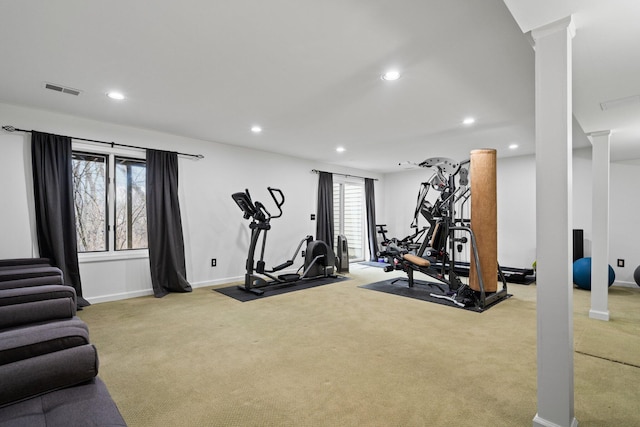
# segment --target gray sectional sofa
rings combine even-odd
[[[0,427],[33,426],[126,426],[125,422],[102,381],[97,377],[99,364],[97,350],[89,339],[88,326],[76,316],[76,294],[72,287],[64,285],[61,273],[55,274],[55,267],[44,265],[38,260],[31,264],[26,260],[19,260],[13,265],[10,260],[2,260],[0,264]]]

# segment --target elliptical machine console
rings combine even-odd
[[[332,249],[323,241],[315,240],[309,235],[302,239],[290,259],[270,269],[266,269],[264,258],[267,232],[271,229],[270,221],[282,216],[282,208],[286,198],[280,189],[268,187],[269,193],[278,210],[278,215],[272,215],[261,201],[253,201],[248,189],[232,194],[232,198],[243,212],[244,219],[250,219],[251,238],[248,255],[246,262],[246,271],[244,284],[238,287],[245,291],[261,295],[268,289],[275,289],[292,285],[302,280],[308,280],[327,277],[335,277],[335,255]],[[277,276],[273,274],[292,266],[304,243],[306,243],[304,264],[294,273],[281,274]],[[256,247],[262,234],[260,257],[254,266]]]

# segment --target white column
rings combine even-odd
[[[573,312],[572,247],[572,93],[571,41],[575,31],[571,16],[533,30],[531,34],[535,44],[536,179],[537,301],[537,413],[533,420],[533,427],[565,427],[578,426],[574,414]]]
[[[609,199],[610,177],[610,131],[603,131],[588,134],[592,144],[592,239],[591,290],[591,308],[589,312],[589,318],[609,321],[608,298],[609,232]]]

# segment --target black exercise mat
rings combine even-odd
[[[390,265],[390,264],[384,262],[368,261],[361,261],[363,262],[358,262],[358,264],[367,266],[383,268]]]
[[[293,283],[289,286],[281,287],[274,289],[269,289],[269,287],[260,288],[265,292],[261,295],[259,295],[239,289],[237,285],[216,289],[213,290],[242,302],[246,302],[295,291],[312,288],[342,281],[349,280],[347,277],[341,276],[337,276],[335,277],[331,277],[298,281]],[[277,286],[282,286],[281,284]]]
[[[474,307],[462,307],[449,300],[444,299],[431,296],[432,293],[443,295],[449,291],[448,285],[442,283],[414,280],[414,288],[409,288],[407,280],[401,278],[396,278],[359,286],[361,288],[373,290],[400,296],[412,298],[434,303],[476,312],[482,312],[497,304],[505,299],[510,298],[512,294],[507,294],[505,298],[499,300],[484,308]]]
[[[509,278],[511,277],[506,277],[506,281],[509,283],[516,284],[525,285],[529,285],[536,282],[536,276],[526,276],[524,279],[520,280],[521,279],[516,280]]]

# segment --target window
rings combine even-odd
[[[87,252],[104,251],[108,250],[107,238],[108,234],[107,205],[107,182],[108,156],[98,154],[94,154],[73,152],[72,157],[73,188],[78,252]]]
[[[333,195],[334,203],[334,247],[337,247],[337,236],[341,234],[345,236],[347,240],[350,261],[360,261],[364,260],[364,251],[367,246],[366,242],[365,221],[366,216],[364,198],[364,183],[360,181],[359,182],[338,178],[334,175]]]
[[[115,157],[116,164],[115,183],[116,190],[115,203],[115,250],[147,248],[146,197],[146,163],[142,160]]]
[[[72,156],[74,196],[78,252],[105,252],[147,248],[146,199],[146,162],[142,159],[123,157],[113,154],[74,151]]]

